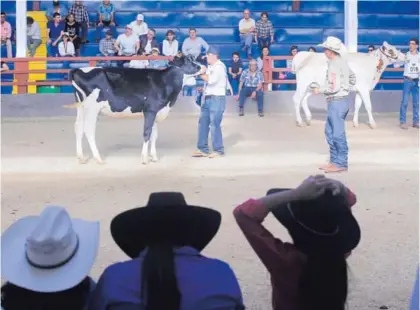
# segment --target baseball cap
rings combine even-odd
[[[207,52],[207,54],[213,54],[217,56],[220,56],[220,52],[218,47],[214,46],[210,46]]]
[[[142,20],[143,22],[144,18],[143,14],[138,14],[137,16],[137,20]]]

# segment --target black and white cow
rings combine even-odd
[[[157,123],[166,119],[178,96],[182,89],[184,75],[198,75],[205,68],[191,58],[177,57],[171,62],[169,67],[163,70],[153,69],[87,67],[71,70],[69,75],[77,102],[64,107],[77,108],[77,116],[75,124],[76,144],[76,152],[80,163],[87,163],[87,158],[83,155],[82,144],[83,135],[85,135],[89,144],[94,159],[100,164],[104,163],[97,148],[95,136],[97,120],[99,113],[113,117],[144,117],[144,140],[142,152],[142,161],[145,165],[149,161],[148,150],[149,142],[151,142],[151,156],[153,161],[157,161],[156,144],[158,133]]]

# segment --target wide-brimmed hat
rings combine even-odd
[[[79,219],[71,219],[65,208],[54,206],[47,206],[39,216],[28,216],[20,219],[11,225],[3,234],[1,238],[1,268],[2,276],[9,282],[17,286],[38,292],[57,292],[69,289],[79,284],[89,273],[97,254],[99,239],[99,222],[92,222]]]
[[[347,49],[346,48],[340,39],[337,38],[332,36],[329,36],[323,43],[316,45],[331,50],[341,55],[347,53]]]
[[[361,232],[357,221],[353,215],[347,199],[344,195],[340,195],[334,196],[330,191],[326,191],[325,193],[316,199],[304,201],[298,201],[275,207],[272,212],[276,218],[289,232],[295,244],[307,251],[326,252],[331,252],[343,254],[351,252],[358,244],[361,238]],[[267,195],[277,192],[285,191],[290,189],[284,189],[276,188],[268,191]]]
[[[188,205],[183,195],[177,192],[157,192],[150,195],[149,200],[146,206],[132,209],[119,214],[112,221],[110,227],[112,236],[117,245],[131,258],[135,258],[148,246],[156,244],[164,243],[176,246],[190,246],[200,251],[206,247],[216,234],[220,226],[221,220],[221,216],[218,211],[208,208],[197,206]]]

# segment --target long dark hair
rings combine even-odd
[[[90,278],[86,277],[83,281],[76,286],[67,290],[53,293],[42,293],[29,290],[12,284],[8,282],[1,287],[1,304],[4,310],[58,310],[56,309],[65,310],[81,310],[85,307],[90,291]]]
[[[347,266],[345,256],[340,254],[322,253],[305,253],[307,256],[307,260],[301,275],[299,284],[300,292],[299,298],[301,301],[301,309],[308,310],[344,310],[348,292],[348,281]]]
[[[142,266],[142,300],[145,305],[145,310],[180,310],[181,294],[179,290],[175,272],[175,266],[173,248],[171,244],[156,244],[148,247]]]

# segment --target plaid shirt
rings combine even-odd
[[[75,17],[75,21],[79,23],[84,22],[89,23],[89,19],[87,7],[84,5],[78,6],[74,4],[73,4],[69,11],[69,14],[73,14]]]
[[[115,53],[116,53],[116,50],[114,44],[116,40],[113,38],[112,38],[108,40],[104,38],[100,41],[99,45],[99,49],[102,53],[107,54],[109,54],[110,49],[111,50]]]
[[[256,24],[256,28],[257,36],[262,38],[274,36],[274,30],[272,22],[268,20],[267,22],[262,22],[260,19]]]
[[[262,74],[263,73],[257,70],[253,76],[249,69],[247,69],[243,71],[240,78],[240,82],[243,82],[243,86],[246,87],[256,87],[261,83],[265,80],[264,79]]]

